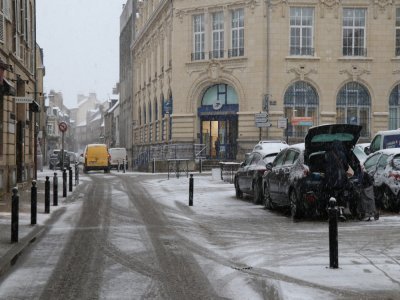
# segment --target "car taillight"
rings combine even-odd
[[[313,192],[309,192],[304,195],[305,201],[309,203],[313,203],[315,202],[317,198],[315,194]]]
[[[398,181],[400,181],[400,172],[394,171],[390,171],[388,175],[389,178],[392,178]]]

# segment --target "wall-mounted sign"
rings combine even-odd
[[[15,103],[20,104],[29,104],[33,102],[33,99],[28,97],[14,97]]]
[[[312,117],[293,117],[291,123],[294,126],[312,126],[313,124],[313,122]]]

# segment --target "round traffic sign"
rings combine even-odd
[[[66,123],[64,122],[60,122],[58,126],[60,131],[63,132],[67,131],[67,127],[68,127]]]

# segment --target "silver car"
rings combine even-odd
[[[376,198],[379,206],[384,209],[398,212],[400,208],[400,148],[387,149],[379,150],[368,156],[363,165],[365,169],[374,179],[374,189]]]

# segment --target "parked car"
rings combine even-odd
[[[305,143],[293,145],[285,149],[277,155],[272,163],[267,166],[268,170],[263,177],[264,204],[267,208],[272,209],[276,207],[282,207],[289,208],[292,217],[296,219],[305,216],[303,215],[313,216],[317,215],[326,216],[329,197],[324,191],[324,180],[326,164],[325,161],[325,152],[330,149],[333,141],[338,140],[342,142],[346,152],[350,166],[357,172],[350,181],[350,185],[341,192],[341,200],[342,202],[351,204],[350,211],[356,215],[356,203],[352,200],[356,199],[355,189],[353,187],[357,182],[357,176],[361,170],[359,161],[354,153],[351,151],[360,136],[361,126],[346,124],[329,124],[310,128],[305,138]]]
[[[61,149],[54,149],[51,153],[49,159],[49,167],[51,170],[55,170],[57,168],[62,168],[62,153]],[[64,149],[63,166],[64,168],[68,168],[70,165],[70,160],[69,153],[65,150]]]
[[[271,162],[280,151],[288,147],[287,143],[275,142],[260,142],[255,146],[253,151],[246,158],[239,168],[235,175],[234,180],[236,195],[239,198],[243,197],[243,193],[253,196],[253,202],[256,204],[261,204],[263,199],[262,181],[262,177],[266,169],[266,165]]]
[[[384,209],[399,212],[400,208],[400,148],[393,148],[391,149],[387,149],[379,150],[370,155],[364,163],[364,168],[374,179],[374,193],[379,206]]]
[[[110,155],[108,151],[108,148],[106,144],[88,144],[85,149],[84,154],[83,153],[84,159],[83,172],[86,173],[91,170],[104,170],[104,173],[110,173]]]
[[[360,162],[361,166],[367,158],[368,156],[365,152],[365,147],[368,147],[369,143],[367,144],[356,144],[354,148],[353,147],[353,152],[357,157]]]
[[[373,139],[372,140],[370,146],[365,149],[366,150],[366,154],[370,154],[382,149],[393,148],[400,148],[400,129],[395,129],[397,130],[391,130],[381,131],[377,132]]]
[[[111,161],[110,162],[110,168],[113,168],[118,169],[118,166],[121,170],[123,168],[123,164],[125,161],[125,168],[128,169],[128,158],[126,148],[110,148],[109,151]]]

